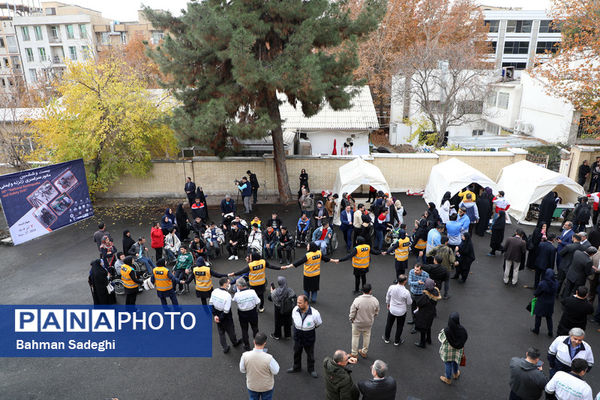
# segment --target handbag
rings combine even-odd
[[[526,310],[529,311],[531,316],[534,316],[535,306],[537,302],[537,297],[535,297],[529,302],[528,303],[526,307]]]
[[[466,357],[464,352],[464,350],[461,358],[460,363],[459,365],[462,366],[466,366]]]
[[[114,291],[114,287],[112,283],[113,282],[109,282],[106,287],[108,294],[112,294]]]

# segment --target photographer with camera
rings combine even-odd
[[[234,181],[235,184],[240,191],[242,196],[243,202],[245,209],[245,213],[247,214],[251,213],[252,209],[251,199],[252,193],[252,189],[248,180],[245,176],[241,178],[241,182],[237,180]]]

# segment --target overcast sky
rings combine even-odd
[[[188,0],[145,0],[141,1],[135,0],[62,0],[63,2],[75,4],[101,11],[106,18],[122,21],[130,21],[137,20],[137,10],[141,8],[141,4],[156,8],[169,10],[175,14],[179,14],[180,10],[186,7]],[[475,0],[480,4],[509,7],[521,7],[524,9],[533,10],[548,9],[552,0]],[[16,0],[18,4],[22,0]]]

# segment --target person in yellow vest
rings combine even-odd
[[[188,272],[187,282],[188,284],[195,280],[196,297],[201,299],[202,305],[207,305],[213,290],[212,277],[220,278],[227,277],[227,274],[222,274],[215,271],[209,266],[207,266],[203,257],[197,257],[195,266],[190,273]]]
[[[303,257],[294,263],[287,266],[286,268],[297,267],[304,264],[303,271],[303,285],[304,293],[311,303],[316,303],[320,280],[320,266],[322,261],[327,262],[331,261],[330,258],[322,253],[319,246],[315,242],[311,242],[307,246],[308,253]]]
[[[410,238],[406,234],[405,230],[399,230],[399,239],[390,246],[387,251],[386,251],[381,254],[394,254],[395,260],[395,279],[394,283],[396,283],[399,275],[405,274],[408,266],[408,260],[410,249]]]
[[[143,282],[143,280],[137,276],[135,269],[132,267],[133,263],[133,257],[128,255],[123,261],[123,263],[120,268],[121,280],[125,289],[126,299],[125,305],[135,305],[138,292],[139,292],[140,286]]]
[[[228,274],[228,276],[239,276],[248,273],[248,279],[249,287],[255,291],[259,298],[260,302],[258,311],[262,313],[264,310],[264,293],[266,289],[266,268],[277,270],[287,269],[289,267],[282,267],[271,265],[265,260],[261,258],[261,255],[253,249],[246,258],[248,266],[237,272]]]
[[[474,192],[471,190],[473,190],[472,185],[469,185],[459,192],[457,195],[463,202],[473,202],[476,200],[476,196]],[[470,198],[466,198],[468,194],[471,194]]]
[[[178,302],[174,286],[177,281],[171,271],[165,267],[165,258],[160,258],[156,263],[157,267],[154,268],[152,273],[151,280],[157,290],[157,294],[163,306],[167,306],[167,298],[170,298],[173,305],[178,305]]]
[[[333,259],[332,262],[336,263],[345,261],[352,258],[352,263],[355,280],[355,285],[354,294],[360,294],[359,285],[362,289],[366,283],[366,276],[369,271],[370,259],[370,253],[378,255],[381,253],[375,249],[372,249],[370,245],[365,244],[365,239],[360,236],[356,238],[358,245],[348,254],[339,260]]]

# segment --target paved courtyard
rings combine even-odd
[[[533,272],[521,271],[518,288],[506,287],[501,280],[502,257],[487,258],[489,238],[474,238],[477,259],[473,265],[468,281],[462,285],[452,281],[451,299],[439,301],[438,314],[432,329],[434,345],[424,350],[413,345],[418,335],[409,335],[410,327],[405,327],[403,345],[396,347],[381,340],[385,324],[385,293],[394,276],[393,256],[373,256],[368,278],[383,309],[374,326],[368,360],[360,359],[352,374],[355,381],[369,378],[371,361],[378,358],[388,362],[390,373],[398,382],[398,399],[504,399],[508,397],[509,359],[514,356],[523,356],[527,347],[533,345],[541,349],[544,356],[551,341],[545,334],[545,327],[538,337],[529,331],[534,321],[524,309],[533,292],[521,286],[533,283]],[[121,400],[138,399],[246,399],[245,377],[238,369],[241,347],[223,355],[218,342],[216,328],[213,328],[213,358],[92,358],[3,359],[0,364],[0,399],[103,399],[116,397]],[[0,247],[0,293],[3,304],[90,304],[91,297],[87,282],[89,263],[97,254],[92,237],[98,219],[94,218],[17,247]],[[318,330],[315,354],[320,378],[316,380],[305,373],[289,375],[284,372],[292,363],[292,342],[268,340],[267,347],[283,369],[276,378],[274,399],[320,399],[325,397],[321,360],[339,348],[349,351],[351,336],[348,311],[354,297],[352,293],[354,281],[350,262],[322,265],[321,289],[316,307],[321,313],[324,323]],[[470,336],[465,348],[467,361],[459,380],[448,386],[439,381],[443,366],[438,354],[437,332],[445,326],[448,314],[457,310]],[[130,228],[133,237],[149,236],[150,224],[162,215],[159,206],[142,211],[106,209],[100,211],[120,251],[122,230]],[[265,205],[260,204],[255,211],[265,221],[275,208],[288,226],[295,226],[299,208]],[[410,226],[426,207],[422,199],[400,195],[408,213],[404,221]],[[268,281],[275,281],[278,274],[286,275],[290,287],[301,293],[302,286],[302,268],[283,271],[267,271]],[[269,334],[273,328],[273,306],[269,301],[259,318],[259,329]],[[595,323],[589,323],[586,340],[594,348],[596,357],[600,359],[600,336]],[[240,270],[244,261],[229,261],[222,257],[214,263],[218,272],[230,272]],[[595,367],[585,378],[596,394],[600,389],[600,368]],[[138,304],[159,304],[155,291],[138,295]],[[181,304],[200,304],[194,295],[179,296]],[[557,304],[554,320],[555,327],[562,312]],[[173,343],[173,346],[193,347],[196,343]],[[515,225],[507,225],[506,236],[514,232]],[[341,257],[345,251],[340,248],[334,256]],[[212,209],[210,215],[216,217],[217,211]],[[235,317],[237,333],[240,328]]]

